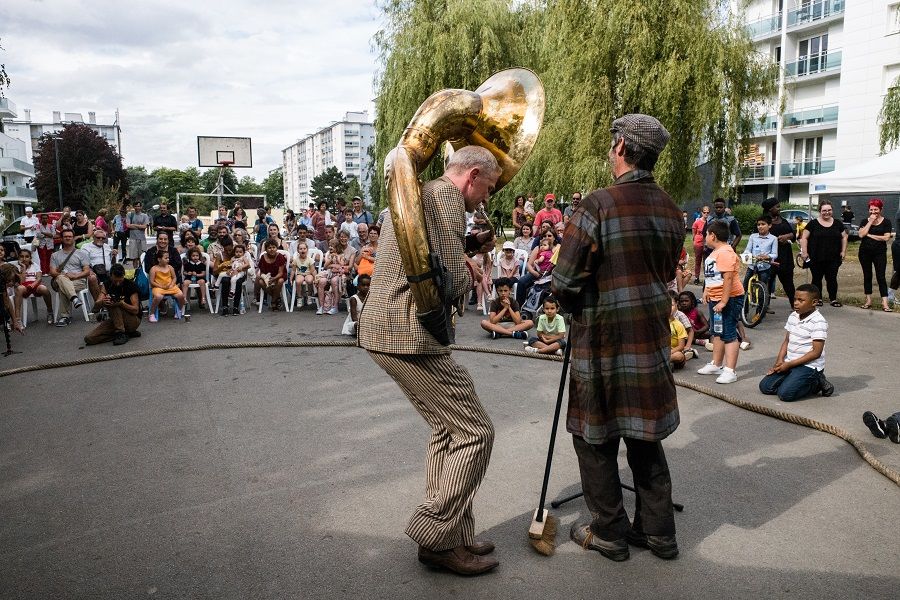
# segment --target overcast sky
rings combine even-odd
[[[32,120],[50,120],[52,111],[97,113],[98,121],[111,121],[118,107],[122,126],[125,165],[184,167],[197,165],[196,135],[214,135],[252,137],[254,169],[237,169],[238,177],[249,173],[259,180],[282,162],[280,150],[305,135],[342,118],[345,112],[367,109],[373,117],[372,85],[376,59],[370,43],[381,22],[374,0],[277,0],[197,2],[164,0],[133,2],[102,0],[20,0],[4,9],[0,58],[13,82],[5,94],[18,106],[20,119],[24,108],[32,108]]]

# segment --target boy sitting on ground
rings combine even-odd
[[[544,312],[538,317],[537,330],[537,336],[530,337],[524,350],[534,353],[551,354],[555,353],[561,356],[566,346],[566,328],[564,319],[559,313],[559,303],[553,296],[549,296],[544,300],[543,307]]]
[[[821,298],[821,291],[813,284],[802,284],[796,288],[794,307],[795,311],[789,316],[785,328],[787,332],[773,366],[759,384],[759,389],[763,394],[772,395],[777,394],[780,400],[787,402],[795,401],[820,392],[824,396],[832,396],[835,387],[824,377],[825,360],[824,349],[827,334],[828,324],[816,307],[816,301]]]
[[[671,309],[669,321],[670,333],[670,363],[673,369],[676,370],[683,368],[686,362],[687,358],[686,352],[689,347],[687,330],[675,314],[678,313],[676,300],[672,297],[671,304]]]
[[[495,285],[497,297],[491,302],[488,318],[481,321],[481,327],[490,334],[492,339],[509,336],[523,340],[527,339],[526,332],[534,326],[533,320],[522,320],[519,304],[511,296],[511,282],[505,278],[499,278]]]

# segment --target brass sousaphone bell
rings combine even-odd
[[[525,68],[512,68],[495,73],[474,91],[451,89],[439,91],[427,98],[414,115],[398,143],[385,160],[385,171],[392,222],[402,261],[416,305],[417,316],[422,324],[440,343],[447,345],[451,343],[446,306],[454,299],[444,297],[440,256],[433,252],[429,244],[421,198],[421,186],[418,178],[444,142],[448,142],[454,150],[471,144],[487,148],[495,157],[502,168],[494,192],[501,190],[517,173],[530,155],[541,129],[545,107],[545,94],[542,84],[536,74]]]

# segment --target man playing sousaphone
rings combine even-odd
[[[419,544],[418,557],[422,563],[466,575],[484,573],[500,564],[486,555],[495,549],[491,542],[476,542],[472,501],[488,466],[495,430],[477,395],[470,374],[450,357],[450,348],[440,343],[421,323],[403,264],[392,219],[384,220],[376,266],[369,295],[359,320],[359,343],[385,372],[392,377],[432,429],[427,458],[427,479],[425,499],[415,510],[405,532]],[[464,146],[452,155],[442,177],[423,184],[421,198],[431,250],[440,256],[444,269],[442,296],[460,307],[474,283],[481,280],[482,272],[466,254],[466,211],[472,212],[493,190],[502,171],[491,152],[479,146]],[[489,251],[493,241],[488,241],[483,251]]]

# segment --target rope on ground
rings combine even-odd
[[[188,346],[165,347],[89,357],[73,360],[26,366],[0,371],[0,378],[31,372],[170,353],[256,348],[305,348],[328,347],[357,347],[355,340],[321,340],[277,341],[273,340],[211,343]],[[900,474],[877,459],[859,439],[844,429],[812,419],[767,406],[752,403],[676,377],[676,385],[723,401],[739,408],[834,435],[849,443],[870,466],[895,484],[900,486]],[[452,345],[452,349],[457,351],[483,353],[522,358],[562,361],[560,356],[526,352],[516,350],[467,345]]]

